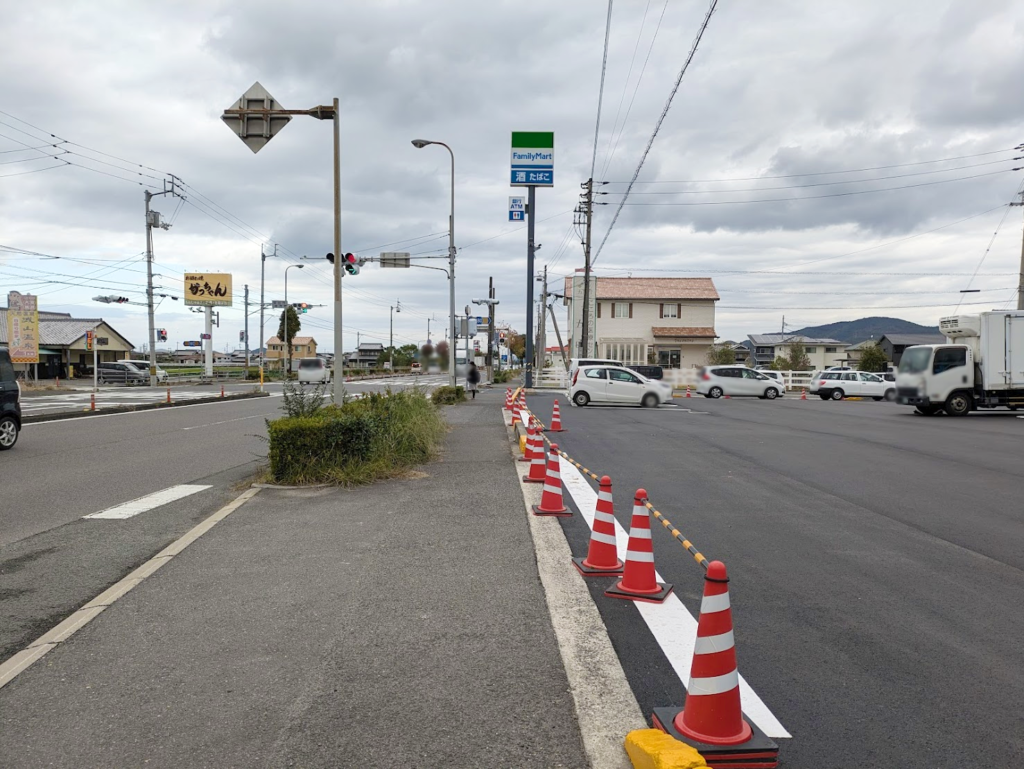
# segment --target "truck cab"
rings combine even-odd
[[[975,409],[1005,407],[1015,410],[1024,406],[1024,311],[984,312],[974,316],[954,316],[941,319],[940,328],[947,338],[948,344],[913,346],[903,353],[896,379],[898,403],[913,405],[918,413],[929,416],[942,411],[951,416],[963,416]]]

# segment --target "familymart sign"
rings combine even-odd
[[[541,186],[550,187],[554,185],[553,173],[554,167],[553,132],[512,132],[511,151],[511,186]]]

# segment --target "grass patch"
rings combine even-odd
[[[494,383],[499,384],[507,383],[516,378],[519,374],[519,370],[505,370],[494,372],[493,379]]]
[[[431,397],[432,402],[436,405],[452,405],[466,401],[465,389],[461,386],[442,386],[435,389]]]
[[[403,475],[414,466],[436,457],[447,427],[436,406],[421,392],[410,390],[371,395],[339,405],[328,406],[306,413],[268,421],[270,474],[275,483],[290,485],[329,483],[348,486],[360,485]]]

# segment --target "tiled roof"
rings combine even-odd
[[[765,345],[769,346],[789,344],[796,341],[813,345],[834,345],[846,347],[847,343],[835,339],[819,338],[812,338],[800,335],[792,334],[753,334],[747,336],[754,345]]]
[[[721,299],[711,278],[625,278],[597,277],[597,300],[666,300],[670,301],[693,300],[716,300]],[[567,297],[572,298],[572,276],[566,276],[565,281],[565,293]]]
[[[652,332],[654,337],[692,337],[713,338],[717,337],[714,328],[708,327],[652,327]]]
[[[940,344],[945,343],[946,339],[944,335],[939,333],[933,334],[884,334],[883,338],[888,339],[892,344],[899,345],[917,345]]]
[[[292,341],[292,346],[301,345],[307,345],[311,343],[315,343],[314,337],[305,337],[295,336]],[[270,344],[272,343],[279,344],[283,343],[276,335],[267,340],[266,344]]]
[[[44,347],[49,346],[67,346],[72,344],[83,337],[87,331],[93,330],[100,324],[106,324],[103,320],[98,318],[86,319],[73,318],[68,314],[39,312],[39,345]],[[8,343],[7,314],[6,308],[0,308],[0,343]],[[107,324],[112,333],[122,336]],[[121,337],[129,347],[131,343],[126,339]]]

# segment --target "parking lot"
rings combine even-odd
[[[612,477],[617,520],[628,529],[633,491],[645,487],[653,504],[708,558],[723,560],[729,568],[739,670],[793,739],[781,741],[784,764],[792,766],[949,766],[973,762],[1008,767],[1023,754],[1017,693],[1024,687],[1024,617],[1004,607],[1017,605],[1024,590],[1024,473],[1019,460],[1024,421],[1009,411],[980,412],[961,418],[915,416],[911,407],[869,400],[823,401],[790,393],[779,400],[680,398],[655,410],[631,407],[567,408],[561,394],[564,433],[549,437],[592,471]],[[602,597],[603,583],[590,587],[642,709],[681,701],[684,687],[657,638],[638,620],[636,607]],[[657,568],[694,616],[699,612],[702,570],[680,544],[657,526],[653,534]],[[575,556],[585,554],[590,530],[579,515],[561,522]],[[530,406],[546,419],[554,394],[529,397]],[[567,479],[578,471],[563,461],[562,472]]]

